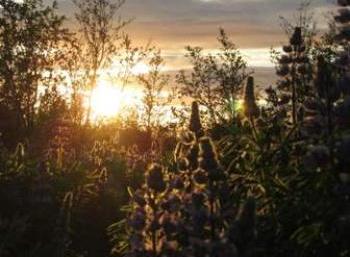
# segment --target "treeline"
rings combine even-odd
[[[125,1],[91,0],[74,0],[78,32],[64,27],[65,18],[57,15],[57,4],[47,7],[39,0],[27,0],[22,3],[6,0],[0,0],[0,256],[55,256],[59,257],[136,256],[216,257],[285,256],[350,256],[350,170],[350,88],[349,57],[350,1],[338,0],[339,8],[326,34],[316,36],[311,17],[302,9],[296,23],[283,23],[289,40],[281,52],[272,51],[278,77],[276,84],[256,93],[253,75],[240,52],[222,29],[218,33],[219,52],[208,56],[201,47],[187,47],[187,56],[192,66],[191,72],[183,71],[176,76],[174,92],[180,98],[191,96],[192,106],[185,100],[183,109],[172,109],[178,124],[161,125],[163,106],[170,104],[170,99],[162,99],[162,93],[170,82],[162,70],[164,62],[159,51],[151,46],[136,47],[123,31],[129,20],[115,22]],[[138,119],[133,111],[124,119],[98,124],[92,121],[91,98],[103,71],[116,62],[122,67],[113,77],[126,88],[131,80],[136,80],[144,90],[143,106],[144,114]],[[132,70],[139,61],[147,63],[150,70],[147,74],[133,75]]]

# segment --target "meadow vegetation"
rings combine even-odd
[[[281,52],[272,51],[278,77],[274,86],[262,85],[258,88],[244,58],[224,30],[218,30],[218,53],[208,55],[201,47],[188,46],[186,57],[193,68],[178,73],[174,82],[161,70],[164,65],[161,51],[151,46],[134,46],[126,31],[129,20],[118,20],[124,0],[75,0],[78,30],[65,27],[66,18],[58,14],[57,3],[47,7],[39,0],[25,0],[23,4],[9,0],[0,0],[0,257],[92,257],[115,256],[138,257],[309,257],[350,256],[350,0],[338,0],[338,7],[327,33],[316,36],[310,16],[303,10],[296,24],[285,22],[286,42]],[[117,118],[98,123],[92,117],[91,98],[104,69],[108,69],[116,61],[121,68],[111,75],[126,91],[130,80],[137,81],[143,91],[141,115],[132,110]],[[182,108],[171,108],[176,121],[162,122],[168,117],[163,108],[171,105],[174,98],[183,104]],[[133,74],[132,70],[141,61],[147,64],[148,72]],[[172,91],[164,98],[164,90]]]

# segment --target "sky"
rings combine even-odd
[[[133,18],[133,22],[125,29],[136,44],[145,44],[150,41],[155,45],[162,49],[162,52],[168,63],[168,68],[174,70],[182,68],[186,69],[187,65],[183,57],[184,47],[188,45],[199,46],[209,49],[217,48],[216,38],[219,26],[224,28],[233,41],[241,50],[249,65],[266,75],[266,69],[272,69],[269,53],[271,47],[279,48],[286,41],[286,37],[280,26],[279,16],[283,16],[291,20],[300,4],[300,0],[127,0],[121,11],[121,15],[124,19]],[[313,0],[310,9],[314,14],[319,30],[325,29],[327,25],[327,14],[335,5],[335,0]],[[57,0],[62,13],[71,18],[74,8],[70,0]]]

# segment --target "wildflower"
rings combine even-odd
[[[184,188],[184,184],[183,180],[180,176],[176,176],[171,182],[172,189],[173,188],[179,190]]]
[[[175,223],[172,219],[170,215],[168,214],[163,214],[160,220],[161,225],[164,229],[165,233],[168,235],[170,235],[176,232],[177,231],[177,227]]]
[[[166,185],[164,179],[163,172],[163,168],[159,165],[154,163],[148,171],[147,178],[146,177],[147,185],[148,187],[159,193],[163,192],[166,188]]]
[[[309,58],[306,56],[298,56],[300,57],[296,58],[295,62],[296,60],[296,63],[302,64],[306,64],[309,63]]]
[[[146,216],[145,212],[141,210],[137,210],[133,215],[129,221],[129,223],[130,227],[137,231],[139,231],[143,230],[146,224]]]
[[[176,212],[180,209],[181,203],[181,201],[179,197],[175,195],[171,195],[168,200],[168,205],[169,209],[167,209],[171,212]]]
[[[283,77],[288,75],[290,71],[290,69],[288,65],[284,64],[285,65],[281,65],[278,69],[276,73],[278,74],[276,75]]]
[[[279,63],[283,65],[284,64],[290,64],[292,60],[291,59],[288,55],[282,55],[279,59]]]
[[[278,82],[277,86],[279,90],[287,90],[289,89],[291,84],[289,80],[287,79],[279,81]]]
[[[179,171],[185,171],[187,170],[189,165],[189,160],[188,162],[187,158],[182,158],[178,161],[177,162],[177,166]]]
[[[335,65],[339,67],[340,68],[342,68],[348,66],[350,62],[350,60],[348,52],[344,51],[340,53],[339,54],[336,59],[335,61]]]
[[[151,223],[149,225],[149,230],[153,232],[154,232],[160,229],[161,227],[161,226],[158,219],[156,218],[154,219],[153,219]]]
[[[142,235],[143,234],[135,233],[137,234],[132,234],[129,241],[130,243],[130,245],[133,251],[142,251],[143,249],[144,243],[144,239]]]
[[[194,174],[194,178],[195,182],[201,185],[204,184],[206,184],[208,180],[208,177],[205,171],[201,169],[198,169]]]
[[[200,142],[200,155],[199,153],[200,158],[199,160],[200,166],[203,170],[207,171],[214,170],[219,168],[219,165],[216,151],[215,150],[212,142],[210,138],[202,138]]]
[[[195,143],[196,138],[194,133],[190,132],[185,132],[180,134],[180,138],[181,144],[186,145],[186,146],[193,145],[194,141]]]
[[[258,106],[257,106],[255,97],[254,92],[254,79],[253,77],[249,77],[248,80],[245,90],[244,103],[244,111],[246,116],[250,118],[259,116],[260,112]]]
[[[133,198],[134,202],[138,204],[140,207],[144,207],[146,205],[146,201],[140,190],[137,190],[134,195]]]
[[[338,5],[345,7],[346,6],[350,5],[350,0],[338,0]]]
[[[299,65],[297,69],[298,73],[303,75],[307,74],[308,68],[307,70],[307,66],[304,64],[300,65]]]
[[[198,144],[193,144],[190,149],[190,151],[187,157],[189,161],[189,166],[190,170],[195,170],[197,169],[199,164],[198,163],[199,148]]]
[[[191,115],[189,128],[195,135],[197,139],[198,139],[204,135],[202,127],[200,118],[199,107],[197,102],[193,102],[192,105],[192,110]]]
[[[283,47],[283,51],[286,53],[291,53],[293,51],[292,46],[288,45],[284,46]]]
[[[288,104],[290,102],[291,98],[289,95],[285,94],[281,95],[281,96],[279,100],[279,104],[282,105]]]
[[[292,36],[290,40],[290,44],[293,46],[298,46],[302,45],[303,41],[302,36],[302,31],[301,27],[296,27]]]
[[[340,41],[346,40],[346,41],[350,40],[350,27],[345,25],[343,26],[342,26],[340,30],[338,35],[337,35],[336,39]]]

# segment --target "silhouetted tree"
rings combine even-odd
[[[165,116],[164,109],[169,102],[169,98],[166,95],[165,85],[166,87],[169,81],[169,76],[165,75],[162,70],[164,66],[164,61],[161,56],[160,52],[156,51],[151,56],[147,64],[149,69],[146,73],[137,75],[137,79],[143,89],[143,97],[142,101],[145,114],[144,119],[144,123],[146,127],[147,131],[152,132],[153,129],[160,126],[160,122]]]
[[[41,0],[29,0],[19,3],[8,0],[2,0],[0,3],[0,105],[14,114],[11,118],[15,120],[16,128],[18,135],[12,138],[12,141],[20,140],[25,136],[29,136],[34,127],[37,110],[37,104],[40,96],[39,91],[51,86],[53,81],[57,84],[60,78],[55,72],[54,68],[63,57],[59,47],[61,42],[68,36],[68,31],[61,26],[65,18],[56,14],[57,6],[55,2],[52,6],[45,7]]]
[[[230,120],[235,116],[236,102],[238,99],[244,82],[248,76],[247,65],[240,53],[234,44],[228,37],[223,29],[220,29],[218,40],[220,47],[219,52],[206,54],[201,47],[187,47],[188,54],[185,56],[190,60],[193,70],[189,73],[182,71],[177,75],[177,82],[181,85],[180,92],[181,96],[189,96],[193,98],[207,109],[210,114],[211,121],[214,123]]]
[[[93,90],[96,86],[101,69],[108,67],[116,56],[119,48],[118,43],[121,38],[121,31],[127,22],[123,21],[119,18],[117,21],[115,20],[119,10],[125,2],[125,0],[73,0],[78,9],[75,15],[77,21],[80,27],[79,29],[82,39],[81,43],[82,59],[84,66],[83,68],[86,74],[87,80],[88,99],[89,103],[86,116],[86,124],[89,124],[91,112],[91,95]]]

